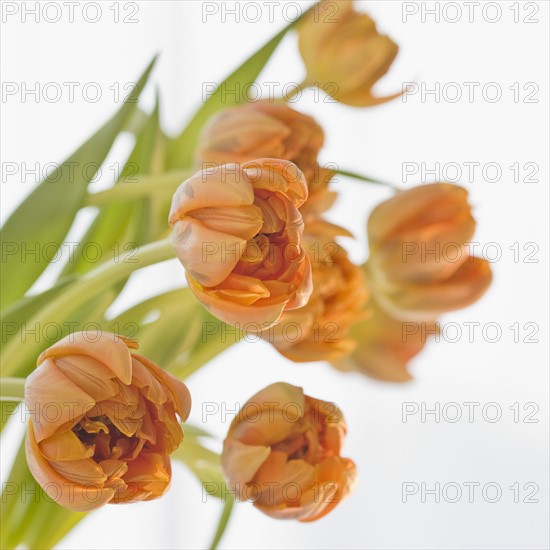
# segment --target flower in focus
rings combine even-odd
[[[430,322],[421,323],[397,320],[389,316],[374,303],[369,303],[369,317],[356,324],[351,328],[349,336],[358,343],[349,355],[332,361],[333,366],[342,371],[356,371],[376,379],[389,382],[405,382],[412,379],[407,369],[409,361],[422,350],[428,338],[438,333],[438,323]]]
[[[352,461],[340,456],[341,448],[346,431],[346,426],[342,415],[336,405],[304,395],[302,389],[286,383],[275,383],[262,390],[247,401],[231,424],[223,449],[222,464],[227,480],[242,500],[253,500],[255,506],[266,514],[279,519],[296,519],[303,522],[317,520],[332,510],[354,487],[357,469]]]
[[[25,387],[25,403],[31,414],[26,441],[26,455],[30,471],[48,495],[64,507],[78,511],[88,511],[109,503],[123,503],[156,499],[167,491],[171,478],[170,454],[182,443],[183,435],[177,416],[184,422],[190,413],[191,399],[187,387],[148,359],[128,350],[138,346],[135,342],[110,333],[71,333],[39,355],[36,369],[27,379]]]
[[[373,106],[387,101],[399,96],[399,94],[381,98],[373,96],[372,89],[376,82],[388,71],[398,52],[398,47],[389,37],[378,32],[374,21],[368,15],[355,11],[352,2],[335,2],[328,0],[322,0],[314,9],[304,16],[298,27],[299,41],[299,48],[307,70],[306,84],[314,84],[343,104],[361,107]]]
[[[200,168],[214,167],[228,163],[245,163],[260,158],[277,158],[293,162],[303,173],[308,186],[308,199],[299,209],[306,225],[306,232],[331,239],[338,235],[351,236],[346,230],[323,219],[322,214],[331,207],[336,198],[337,193],[329,190],[329,183],[336,171],[320,166],[316,159],[324,141],[324,134],[322,129],[313,118],[297,111],[282,103],[271,103],[266,100],[225,109],[211,118],[203,130],[195,155],[196,165]]]
[[[283,311],[301,307],[307,303],[312,290],[310,261],[301,244],[304,222],[298,209],[308,197],[307,185],[301,171],[292,162],[275,159],[260,159],[243,165],[229,164],[216,168],[202,170],[180,185],[173,198],[169,221],[173,229],[172,238],[177,255],[185,269],[190,288],[206,308],[219,319],[234,326],[255,324],[259,330],[276,322]]]
[[[331,248],[313,246],[310,255],[312,262],[313,284],[313,292],[307,305],[299,309],[283,313],[278,324],[264,332],[263,336],[283,355],[296,362],[333,360],[349,355],[357,345],[357,341],[348,334],[352,326],[366,316],[365,305],[368,295],[364,273],[362,269],[351,262],[345,250],[332,241]]]
[[[435,320],[439,314],[468,306],[480,298],[490,285],[492,277],[489,263],[485,260],[470,255],[468,245],[475,231],[475,222],[471,214],[467,191],[459,186],[443,183],[436,183],[416,187],[399,193],[376,207],[371,214],[368,223],[368,234],[370,249],[370,256],[366,266],[369,285],[376,300],[391,316],[405,320]]]
[[[201,168],[229,163],[244,163],[260,158],[276,158],[291,161],[303,172],[308,184],[317,173],[317,156],[324,142],[324,132],[312,117],[301,113],[282,103],[271,103],[266,100],[226,109],[212,117],[203,129],[195,155],[196,164]]]

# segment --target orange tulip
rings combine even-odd
[[[271,103],[266,100],[226,109],[212,117],[203,130],[195,156],[196,164],[201,168],[230,163],[244,163],[260,158],[276,158],[290,161],[297,165],[304,174],[308,182],[318,175],[317,156],[324,142],[324,134],[322,129],[313,118],[294,110],[283,103]]]
[[[31,414],[26,441],[26,453],[29,469],[47,494],[64,507],[78,511],[88,511],[109,503],[123,503],[156,499],[167,491],[171,478],[170,454],[182,443],[183,435],[177,416],[184,422],[190,413],[191,398],[187,387],[148,359],[128,350],[137,347],[136,343],[113,334],[88,332],[69,335],[50,347],[39,356],[36,369],[27,379],[25,387],[25,403]]]
[[[369,305],[370,317],[354,325],[350,331],[350,337],[356,341],[357,345],[348,356],[332,361],[333,366],[343,371],[356,371],[376,379],[389,382],[406,382],[412,378],[407,369],[412,358],[421,352],[429,337],[437,333],[438,327],[434,322],[421,323],[400,321],[391,317],[373,303]]]
[[[491,283],[491,270],[488,262],[470,255],[468,245],[475,231],[475,222],[471,214],[467,191],[459,186],[443,183],[437,183],[416,187],[399,193],[375,208],[368,221],[368,233],[370,249],[370,257],[367,263],[367,277],[375,299],[394,317],[406,320],[434,320],[441,313],[465,307],[473,303],[483,295]]]
[[[304,174],[308,187],[308,199],[300,208],[307,234],[331,240],[338,235],[351,236],[348,231],[323,219],[322,214],[331,207],[337,197],[337,193],[329,190],[329,183],[335,172],[318,164],[317,157],[324,142],[324,134],[322,129],[313,118],[297,111],[282,103],[271,103],[266,100],[229,108],[212,117],[203,130],[195,156],[197,166],[201,168],[213,167],[228,163],[244,163],[263,157],[284,159],[293,162]]]
[[[299,309],[283,313],[277,325],[264,332],[264,338],[274,345],[279,352],[290,359],[297,362],[332,360],[349,355],[358,344],[349,334],[352,325],[365,317],[365,305],[368,295],[364,273],[362,269],[351,262],[345,250],[335,243],[332,243],[333,249],[323,252],[324,257],[316,257],[319,250],[316,246],[311,253],[313,272],[313,292],[307,305]]]
[[[310,261],[301,244],[304,223],[298,209],[307,199],[307,186],[301,171],[292,162],[276,159],[261,159],[241,165],[231,164],[198,172],[179,187],[174,196],[169,221],[173,229],[173,242],[177,255],[185,269],[190,288],[208,310],[224,322],[235,326],[255,324],[263,328],[275,323],[284,310],[294,309],[306,305],[312,290]]]
[[[366,14],[355,12],[352,1],[336,2],[329,0],[322,0],[316,8],[304,16],[298,28],[299,36],[299,47],[307,72],[305,85],[315,85],[340,102],[348,105],[362,107],[377,105],[399,96],[399,94],[381,98],[373,95],[372,88],[379,79],[386,74],[398,53],[398,46],[387,36],[381,34],[377,31],[375,22]]]
[[[239,412],[231,424],[223,449],[222,464],[228,482],[241,499],[253,500],[256,507],[266,514],[279,519],[296,519],[303,522],[318,520],[332,510],[355,486],[356,468],[352,460],[340,457],[341,447],[346,431],[346,426],[342,415],[336,405],[306,396],[302,389],[286,383],[276,383],[265,388],[250,399]]]

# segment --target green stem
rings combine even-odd
[[[233,510],[234,499],[232,495],[226,494],[226,499],[218,525],[216,532],[212,541],[210,545],[210,550],[216,550],[222,538],[227,526]]]
[[[0,378],[0,401],[22,401],[24,398],[25,378],[17,378],[7,377],[5,378]]]
[[[70,319],[70,315],[104,290],[125,279],[138,269],[174,258],[175,256],[170,238],[143,246],[138,252],[132,251],[122,256],[115,262],[107,262],[90,271],[66,287],[63,292],[55,297],[28,322],[27,326],[43,327],[46,323]],[[34,341],[28,341],[22,346],[22,340],[15,335],[5,346],[1,355],[4,374],[12,374],[27,361],[32,361],[42,351],[43,343]]]
[[[181,183],[191,175],[191,171],[187,170],[183,171],[173,171],[153,176],[149,175],[136,175],[136,182],[130,183],[121,183],[103,191],[87,195],[86,206],[101,206],[113,202],[127,201],[159,194],[164,194],[168,195],[173,194]]]
[[[401,189],[393,184],[368,177],[351,171],[338,169],[337,172],[340,175],[348,177],[373,184],[384,186],[389,188],[396,192],[402,191]]]
[[[193,351],[193,353],[189,359],[184,365],[178,368],[168,369],[175,377],[181,380],[185,380],[186,379],[196,372],[208,362],[231,346],[237,343],[237,339],[233,342],[228,342],[222,339],[214,340],[212,342],[203,344]]]

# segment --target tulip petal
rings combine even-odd
[[[53,359],[41,354],[42,359],[38,368],[28,376],[25,385],[25,401],[27,408],[31,413],[37,440],[39,442],[51,436],[59,429],[67,424],[71,427],[78,422],[82,416],[94,403],[94,399],[64,375],[59,369]]]
[[[225,439],[222,457],[222,466],[227,480],[232,484],[239,484],[241,487],[253,479],[257,471],[270,455],[270,448],[267,446],[260,446],[246,445],[234,439]]]
[[[36,442],[32,422],[29,421],[26,440],[26,456],[28,466],[33,476],[50,498],[66,508],[77,511],[89,511],[98,508],[111,500],[114,495],[114,489],[95,487],[88,487],[68,484],[66,479],[53,469],[40,451]]]
[[[63,374],[94,399],[94,401],[101,401],[113,396],[118,392],[118,386],[113,380],[115,376],[114,372],[104,364],[86,355],[57,357],[55,361],[58,368]]]
[[[399,319],[412,322],[421,322],[432,321],[443,313],[466,307],[476,302],[488,289],[492,281],[492,275],[489,262],[481,258],[469,257],[451,277],[443,281],[423,284],[403,283],[376,296],[382,307],[391,315]]]
[[[253,188],[248,179],[244,177],[241,168],[235,164],[227,164],[222,166],[198,172],[180,185],[173,197],[169,219],[169,223],[172,227],[177,221],[183,219],[185,214],[206,207],[222,207],[252,205],[254,200]]]
[[[255,504],[259,506],[277,506],[283,503],[297,505],[303,489],[308,488],[316,481],[317,476],[315,467],[302,460],[288,460],[288,456],[282,452],[273,451],[262,465],[254,478],[254,482],[262,488],[261,494]],[[293,499],[296,494],[297,499],[289,502],[289,497]]]
[[[165,389],[169,391],[181,421],[185,422],[189,416],[192,402],[191,395],[187,386],[183,382],[179,380],[147,358],[138,354],[133,354],[136,361],[143,364],[150,372],[154,374],[157,379],[161,381]],[[152,382],[149,378],[148,381],[143,383],[151,389],[148,384]],[[152,401],[156,402],[155,399],[151,398]],[[146,380],[144,377],[142,381]],[[143,373],[143,371],[138,372]]]
[[[45,458],[51,461],[69,461],[82,460],[93,457],[94,453],[94,445],[88,446],[81,442],[72,429],[62,433],[57,433],[48,438],[41,441],[38,445],[41,452]]]
[[[172,237],[173,246],[180,261],[190,275],[202,285],[212,287],[222,283],[230,274],[236,266],[245,248],[247,240],[225,233],[221,233],[208,228],[202,222],[191,217],[187,217],[182,220],[176,222],[173,228]]]
[[[191,218],[198,220],[207,228],[215,232],[232,235],[240,238],[246,240],[250,239],[259,233],[266,221],[263,218],[261,209],[255,204],[249,206],[205,208],[192,212]]]
[[[40,355],[38,359],[38,365],[46,358],[54,358],[75,355],[87,356],[95,359],[107,367],[125,384],[130,384],[131,380],[131,366],[130,353],[126,344],[118,335],[112,333],[101,331],[92,337],[89,333],[78,332],[67,336],[53,345]]]

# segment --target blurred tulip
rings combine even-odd
[[[266,100],[226,109],[212,117],[203,129],[195,156],[197,166],[201,169],[228,163],[244,163],[260,158],[276,158],[291,161],[303,172],[307,182],[317,175],[317,156],[324,142],[324,132],[312,117],[301,113],[282,103],[271,103]]]
[[[407,369],[409,361],[422,350],[428,338],[438,332],[438,325],[433,322],[425,322],[421,323],[402,321],[392,318],[372,302],[369,306],[370,317],[352,326],[349,337],[356,341],[357,345],[348,356],[332,361],[333,366],[342,371],[356,371],[376,379],[389,382],[406,382],[412,378]]]
[[[30,414],[26,444],[26,455],[30,471],[48,495],[62,506],[77,511],[88,511],[109,503],[123,503],[156,499],[167,491],[171,478],[170,454],[182,443],[183,435],[177,416],[184,422],[190,413],[191,398],[187,387],[148,359],[128,350],[138,346],[135,342],[110,333],[71,333],[39,355],[36,370],[26,379],[25,402]]]
[[[352,460],[340,457],[341,447],[347,429],[342,414],[335,404],[305,396],[302,389],[285,383],[275,383],[262,390],[247,401],[231,424],[223,449],[222,464],[227,480],[242,500],[253,500],[255,506],[266,514],[279,519],[296,519],[303,522],[317,520],[332,510],[355,486],[356,468]]]
[[[374,208],[368,222],[370,253],[367,269],[369,285],[376,300],[392,316],[406,320],[435,320],[439,314],[468,306],[480,298],[490,285],[492,278],[490,266],[486,260],[470,256],[468,244],[472,239],[475,229],[475,222],[471,214],[467,191],[459,186],[443,183],[420,186],[401,192]]]
[[[345,250],[333,242],[329,248],[315,243],[309,247],[312,264],[313,282],[313,292],[307,305],[299,309],[283,313],[277,325],[264,332],[264,338],[274,345],[277,350],[289,359],[298,362],[333,360],[350,354],[358,344],[349,334],[351,326],[366,316],[365,309],[368,293],[363,270],[350,261]]]
[[[399,94],[381,98],[373,96],[372,88],[380,78],[386,74],[398,53],[398,47],[389,37],[378,32],[374,21],[366,14],[355,11],[351,1],[339,2],[323,0],[311,11],[305,15],[298,28],[299,38],[299,48],[306,67],[307,74],[304,86],[315,85],[340,102],[351,106],[364,107],[380,104],[399,96]]]
[[[301,307],[307,303],[312,290],[310,261],[301,244],[304,223],[298,209],[307,200],[308,190],[302,173],[292,162],[275,159],[260,159],[243,165],[229,164],[199,172],[179,186],[174,196],[169,221],[173,229],[172,238],[177,255],[185,269],[190,288],[207,309],[221,320],[234,326],[256,324],[258,329],[267,327],[277,321],[283,311]]]

